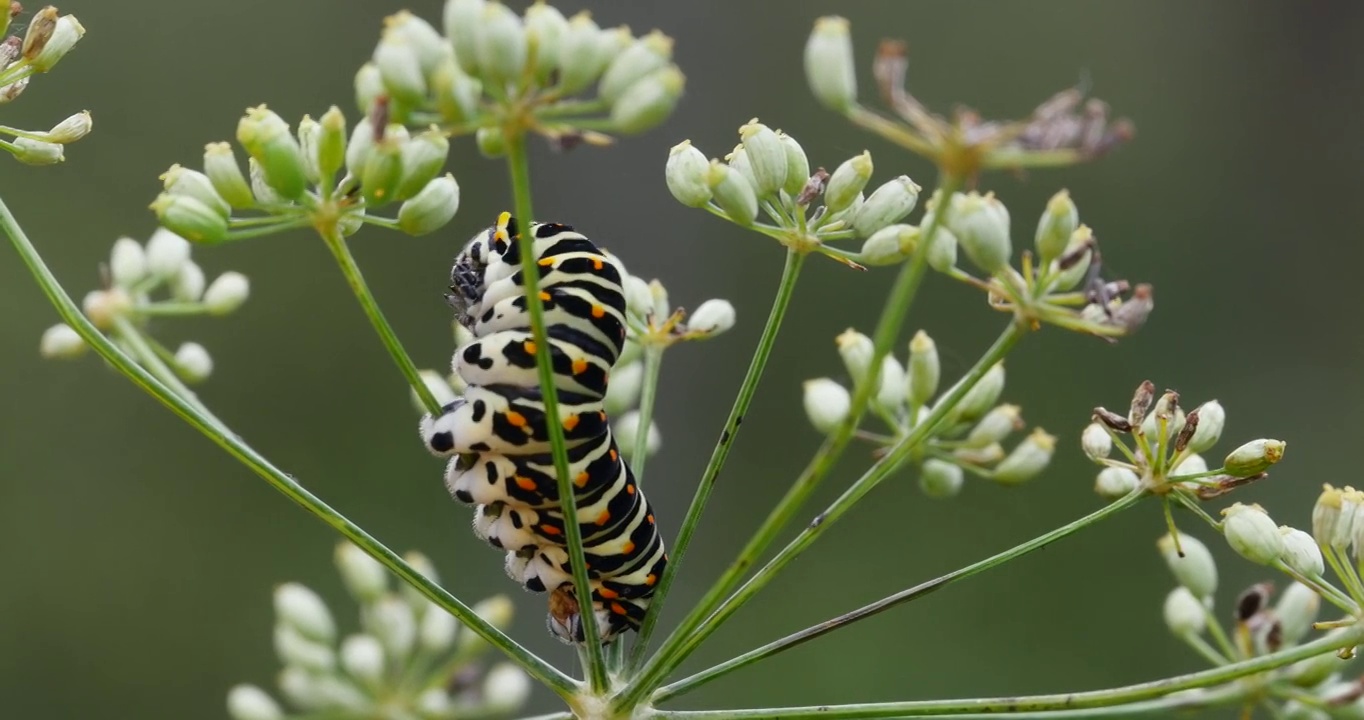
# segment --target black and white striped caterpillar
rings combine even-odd
[[[564,429],[594,607],[603,644],[629,629],[638,629],[667,558],[653,512],[617,448],[603,405],[610,371],[623,350],[627,336],[623,267],[581,234],[562,224],[530,223],[534,257],[521,258],[516,221],[504,211],[495,225],[476,235],[455,259],[448,300],[474,339],[455,351],[452,368],[468,386],[462,397],[444,406],[440,415],[423,417],[420,430],[428,449],[439,456],[452,456],[444,479],[455,499],[475,506],[474,533],[506,552],[506,573],[532,592],[551,592],[548,622],[551,632],[569,642],[583,642],[553,464],[522,273],[526,260],[536,263],[559,404],[559,421]]]

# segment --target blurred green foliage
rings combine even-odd
[[[1219,397],[1230,414],[1226,438],[1283,437],[1293,450],[1269,481],[1237,495],[1266,504],[1280,522],[1305,527],[1320,482],[1355,483],[1353,453],[1364,424],[1357,290],[1364,70],[1364,6],[1348,3],[898,3],[608,3],[563,3],[565,14],[590,6],[598,23],[669,32],[689,84],[680,109],[663,127],[605,150],[533,151],[533,174],[540,219],[570,222],[621,255],[634,273],[664,278],[677,305],[726,296],[739,307],[739,327],[719,340],[668,355],[658,417],[665,443],[647,478],[665,533],[679,521],[740,379],[781,268],[779,247],[672,201],[661,178],[667,147],[687,137],[712,155],[724,155],[751,116],[793,134],[824,167],[871,148],[880,182],[902,172],[931,187],[931,168],[816,106],[800,72],[800,50],[815,16],[836,12],[852,19],[865,101],[871,103],[870,56],[883,35],[909,41],[911,90],[938,110],[963,102],[990,116],[1020,117],[1048,94],[1080,80],[1138,126],[1136,141],[1095,165],[984,180],[1010,206],[1020,247],[1052,192],[1069,187],[1114,273],[1155,284],[1156,311],[1145,330],[1116,346],[1047,328],[1010,357],[1007,399],[1062,440],[1056,461],[1044,477],[1017,489],[970,482],[963,496],[943,504],[921,497],[911,476],[885,485],[687,664],[693,669],[1024,540],[1098,506],[1077,437],[1095,404],[1121,407],[1142,378],[1180,390],[1187,405]],[[36,340],[56,317],[13,254],[0,249],[4,341],[0,352],[0,706],[10,718],[223,718],[223,693],[238,680],[273,685],[270,594],[276,583],[300,579],[339,603],[343,594],[329,564],[335,537],[97,361],[40,362]],[[438,1],[70,2],[88,33],[76,51],[4,112],[7,125],[42,128],[81,108],[93,111],[96,129],[55,169],[2,168],[0,191],[76,298],[98,283],[97,267],[118,235],[148,236],[158,174],[174,162],[197,164],[205,142],[230,138],[242,109],[263,102],[291,120],[338,103],[354,118],[351,75],[373,48],[383,16],[404,7],[436,19]],[[520,593],[467,528],[470,513],[445,497],[438,463],[421,450],[406,390],[317,238],[304,232],[195,253],[209,274],[236,268],[252,276],[253,298],[225,321],[166,322],[162,337],[204,342],[219,368],[201,396],[261,451],[397,550],[420,548],[434,559],[451,590],[467,600],[506,591],[518,601],[517,636],[564,666],[573,655],[543,632],[543,600]],[[1155,505],[1148,505],[1029,558],[719,681],[679,704],[694,707],[860,701],[1085,689],[1145,680],[1202,666],[1163,630],[1159,606],[1172,583],[1153,545],[1164,528]],[[732,555],[813,450],[819,438],[800,418],[800,380],[840,371],[832,337],[850,325],[869,331],[893,275],[814,261],[663,621],[673,623]],[[510,203],[505,171],[458,141],[450,163],[463,188],[462,209],[448,231],[416,239],[365,229],[353,247],[387,313],[421,366],[444,367],[452,347],[443,292],[448,263],[462,241]],[[922,326],[938,340],[947,378],[967,367],[1003,323],[975,293],[932,275],[902,339]],[[1191,519],[1183,523],[1224,559],[1223,607],[1245,585],[1264,578]],[[854,448],[815,500],[822,507],[868,460]]]

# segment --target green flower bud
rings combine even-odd
[[[705,336],[712,337],[727,331],[735,325],[736,319],[736,312],[734,306],[728,301],[721,299],[709,299],[700,304],[689,317],[686,325],[688,332],[700,333]]]
[[[846,418],[851,408],[851,397],[847,389],[831,379],[821,378],[804,382],[803,388],[803,404],[807,417],[816,430],[827,435]]]
[[[476,117],[479,112],[479,104],[482,94],[482,83],[461,70],[453,60],[447,59],[434,71],[431,80],[437,108],[445,120],[452,123],[466,122]]]
[[[1091,261],[1091,253],[1086,252],[1073,264],[1069,268],[1061,269],[1056,261],[1051,262],[1050,268],[1055,279],[1053,287],[1056,291],[1061,292],[1072,290],[1086,277]],[[1092,231],[1087,226],[1081,225],[1073,232],[1062,256],[1068,256],[1075,252],[1079,252],[1082,247],[1092,240]]]
[[[702,207],[710,201],[712,194],[708,181],[710,163],[702,152],[695,148],[688,139],[670,148],[668,159],[665,166],[665,178],[668,189],[679,202],[690,207]]]
[[[871,177],[873,170],[872,158],[868,150],[840,164],[829,178],[824,194],[824,204],[830,214],[850,208]]]
[[[777,133],[755,120],[740,127],[739,133],[751,165],[756,194],[761,198],[776,194],[786,183],[788,168],[788,151]]]
[[[234,720],[282,720],[284,714],[280,707],[271,696],[257,686],[241,684],[233,687],[229,692],[227,698],[227,707],[229,715]]]
[[[217,277],[208,287],[204,293],[202,301],[209,313],[215,315],[225,315],[234,311],[242,305],[249,296],[249,281],[246,276],[238,272],[228,271]]]
[[[1164,604],[1163,615],[1168,628],[1175,637],[1182,638],[1202,635],[1206,628],[1206,614],[1202,602],[1185,587],[1177,587],[1168,594]]]
[[[216,142],[205,145],[204,162],[204,170],[218,194],[223,199],[232,207],[240,209],[251,208],[256,204],[250,187],[237,162],[231,145],[225,142]]]
[[[420,133],[402,146],[401,153],[401,175],[395,198],[401,200],[414,196],[436,177],[446,161],[449,149],[449,143],[443,132],[434,126]]]
[[[194,242],[219,242],[227,237],[227,218],[197,199],[186,195],[175,195],[162,192],[150,206],[157,216],[162,225],[179,235]]]
[[[960,466],[947,461],[935,458],[931,458],[924,461],[919,480],[921,491],[927,496],[933,498],[946,498],[956,496],[960,491],[964,483],[964,472]]]
[[[1005,372],[1003,363],[999,362],[990,368],[975,386],[966,392],[955,410],[956,419],[969,422],[983,416],[988,410],[996,405],[1005,385]],[[944,393],[944,399],[952,392]]]
[[[490,2],[483,7],[477,39],[477,58],[482,77],[489,82],[506,83],[518,81],[526,66],[527,56],[527,38],[521,19],[516,13],[500,2]]]
[[[889,354],[883,357],[881,372],[879,373],[877,394],[875,400],[878,405],[893,412],[905,405],[907,387],[906,389],[907,378],[905,369],[894,357]]]
[[[611,107],[610,117],[617,131],[624,133],[638,133],[656,126],[669,116],[676,106],[685,86],[685,76],[675,65],[669,65],[639,80],[624,91]]]
[[[751,164],[746,151],[742,144],[736,146],[725,158],[726,163],[734,170],[740,172],[755,190],[755,195],[757,191],[756,181]]]
[[[225,218],[231,214],[231,207],[217,191],[211,179],[205,174],[175,164],[160,176],[166,192],[173,195],[182,195],[196,199]]]
[[[1306,532],[1286,526],[1280,526],[1279,530],[1284,542],[1284,551],[1280,559],[1290,568],[1302,575],[1311,578],[1320,577],[1324,571],[1324,560],[1319,547],[1313,537]]]
[[[362,193],[368,207],[378,207],[396,199],[396,192],[402,173],[402,148],[406,143],[387,137],[376,144],[366,160],[364,168],[360,176]]]
[[[357,109],[363,114],[368,114],[379,97],[389,95],[384,80],[378,66],[373,62],[367,62],[360,67],[356,74],[353,82]]]
[[[914,208],[921,188],[906,176],[902,175],[880,186],[872,194],[852,216],[852,226],[860,237],[869,237],[879,230],[906,217]]]
[[[874,344],[871,338],[850,328],[835,338],[836,347],[850,377],[854,383],[862,383],[867,376],[874,353]]]
[[[203,346],[197,343],[189,342],[180,345],[174,354],[173,360],[179,375],[188,383],[197,383],[206,380],[211,374],[213,367],[211,356]]]
[[[171,279],[170,286],[171,294],[174,299],[184,302],[198,302],[203,295],[206,283],[205,275],[200,267],[192,261],[187,261],[181,267],[180,271]]]
[[[1295,645],[1305,638],[1312,628],[1320,609],[1320,596],[1314,590],[1300,582],[1295,581],[1284,590],[1274,608],[1274,613],[1280,622],[1283,645]]]
[[[259,163],[269,185],[287,199],[292,200],[302,195],[307,184],[301,150],[297,141],[289,132],[288,124],[262,104],[249,110],[239,122],[237,130],[237,140],[251,157]]]
[[[1107,458],[1111,452],[1113,445],[1112,438],[1100,423],[1091,423],[1082,431],[1081,442],[1082,449],[1088,458],[1097,462]]]
[[[1022,419],[1020,406],[1003,403],[990,411],[970,430],[965,443],[970,447],[979,448],[1003,441],[1013,431],[1022,429],[1025,425]]]
[[[919,229],[905,224],[887,225],[874,233],[863,243],[860,260],[865,265],[879,266],[897,264],[912,256],[916,249],[920,235]]]
[[[1016,484],[1029,480],[1041,472],[1049,463],[1055,448],[1055,437],[1037,428],[993,469],[991,476],[996,482],[1007,484]]]
[[[1095,481],[1094,490],[1099,496],[1109,500],[1116,500],[1129,494],[1139,486],[1139,478],[1135,472],[1127,468],[1110,466],[1105,468],[1098,473]]]
[[[732,221],[740,225],[747,226],[751,224],[757,215],[758,207],[757,197],[752,186],[743,174],[717,161],[712,161],[708,173],[707,182],[714,196],[714,200]]]
[[[548,79],[558,65],[560,43],[569,23],[557,8],[540,0],[536,0],[525,12],[525,22],[529,53],[534,59],[533,65],[536,78],[542,82]]]
[[[92,130],[92,117],[88,111],[82,111],[65,119],[48,131],[42,139],[47,142],[62,144],[72,143],[86,136]]]
[[[1223,510],[1223,532],[1228,542],[1236,552],[1252,562],[1268,565],[1279,559],[1285,552],[1284,542],[1277,526],[1267,513],[1258,505],[1246,505],[1242,503],[1236,503],[1230,507]]]
[[[334,621],[326,605],[316,593],[300,583],[292,582],[277,586],[273,597],[274,607],[278,622],[292,626],[308,638],[329,643],[335,638],[336,630]]]
[[[673,39],[656,30],[636,40],[614,57],[610,62],[601,78],[598,90],[599,96],[608,103],[615,104],[630,87],[642,79],[668,66],[672,60]]]
[[[460,198],[459,187],[453,175],[447,173],[442,177],[432,180],[416,195],[402,204],[399,209],[398,217],[399,228],[410,235],[423,235],[445,226],[457,212]]]
[[[352,676],[368,683],[377,683],[382,679],[384,672],[384,650],[380,642],[373,636],[362,634],[348,636],[340,647],[341,666]]]
[[[1230,453],[1224,461],[1224,468],[1227,473],[1235,477],[1248,477],[1263,472],[1282,458],[1286,445],[1283,441],[1268,439],[1258,439],[1245,444]]]
[[[983,196],[974,192],[965,195],[958,193],[953,195],[947,224],[972,263],[987,273],[992,275],[1007,269],[1011,256],[1011,248],[1009,232],[1009,215],[1004,205],[994,198],[992,193]]]
[[[478,60],[477,56],[481,23],[487,0],[447,0],[444,8],[443,21],[446,36],[451,43],[456,60],[463,71],[474,76],[478,73]]]
[[[926,405],[936,393],[940,380],[940,362],[935,342],[924,331],[918,330],[909,343],[908,380],[908,396],[911,402],[917,405]]]
[[[46,329],[40,339],[40,353],[42,357],[51,359],[56,358],[64,359],[78,357],[86,351],[87,347],[84,341],[74,329],[65,324],[57,324]]]
[[[370,603],[386,592],[388,581],[388,570],[381,564],[358,547],[347,541],[337,543],[334,560],[343,582],[354,598],[363,603]]]
[[[10,151],[17,160],[27,165],[36,166],[53,165],[64,161],[64,151],[62,145],[18,136],[6,149]]]
[[[378,72],[387,93],[399,101],[413,105],[422,103],[427,93],[425,77],[417,51],[408,37],[390,27],[384,31],[372,55],[372,61]],[[359,92],[359,77],[357,77],[357,96]]]
[[[1211,553],[1206,545],[1193,536],[1183,533],[1179,535],[1177,545],[1174,537],[1168,533],[1157,540],[1157,547],[1176,580],[1196,597],[1202,599],[1210,598],[1216,591],[1218,580],[1217,568]],[[1181,549],[1184,556],[1178,555]]]
[[[438,65],[450,55],[449,47],[445,40],[431,24],[407,10],[402,10],[384,19],[385,32],[393,32],[403,37],[415,53],[423,74],[430,75]]]
[[[604,400],[604,408],[609,415],[614,416],[623,413],[636,406],[639,400],[643,384],[644,364],[639,362],[633,362],[623,365],[618,365],[611,371],[610,380]]]
[[[320,173],[317,161],[317,145],[321,128],[319,123],[306,113],[300,121],[296,131],[302,157],[305,176],[310,183],[317,183],[320,179]]]
[[[321,117],[315,145],[315,166],[320,177],[333,178],[338,171],[344,167],[347,142],[346,123],[343,113],[335,106],[331,106],[327,112]]]
[[[934,237],[928,247],[927,263],[936,271],[945,273],[956,267],[958,239],[947,227],[940,225],[934,232]],[[933,216],[931,212],[925,214],[920,224],[921,232],[929,227]]]
[[[961,447],[953,450],[953,457],[958,461],[980,466],[988,466],[1002,461],[1007,456],[1003,448],[998,442],[983,448],[969,448]]]
[[[85,29],[74,16],[68,15],[55,18],[55,22],[49,23],[46,14],[49,9],[54,17],[57,11],[50,6],[39,11],[32,22],[22,47],[23,56],[35,73],[44,73],[50,71],[74,46],[83,36]]]
[[[480,127],[476,133],[476,142],[480,152],[487,158],[497,158],[506,154],[505,138],[501,129],[496,127]]]
[[[1225,424],[1225,411],[1218,401],[1213,400],[1204,403],[1197,408],[1198,418],[1196,427],[1187,445],[1188,449],[1193,452],[1203,452],[1211,448],[1219,440]]]
[[[627,460],[633,460],[633,454],[640,431],[640,413],[636,411],[629,411],[620,415],[612,425],[622,456]],[[650,456],[656,454],[661,445],[661,436],[655,422],[651,421],[648,428],[646,443],[646,454]]]
[[[559,44],[559,55],[557,59],[560,68],[559,89],[566,95],[573,95],[585,89],[600,76],[614,54],[614,44],[591,18],[590,12],[582,11],[573,16],[568,22]]]
[[[804,63],[805,73],[812,93],[820,103],[836,111],[845,112],[855,103],[857,92],[853,50],[848,21],[844,18],[836,16],[826,16],[816,20],[804,50]]]
[[[1160,420],[1164,417],[1166,430],[1165,436],[1168,441],[1176,438],[1184,426],[1186,417],[1182,409],[1177,406],[1178,395],[1168,390],[1156,403],[1153,409],[1145,418],[1142,423],[1142,431],[1150,438],[1155,439],[1159,437],[1158,429]]]
[[[141,245],[131,238],[123,237],[115,241],[111,250],[109,267],[111,279],[114,285],[120,287],[130,287],[141,281],[147,274],[147,262],[145,253]]]
[[[1067,190],[1061,190],[1051,198],[1044,212],[1040,218],[1035,237],[1035,245],[1041,263],[1044,267],[1063,254],[1074,232],[1078,226],[1078,211]]]
[[[786,155],[786,178],[783,189],[794,198],[800,195],[811,175],[808,157],[800,144],[792,136],[778,130],[777,135],[781,142]]]
[[[268,184],[263,170],[255,158],[248,157],[248,170],[250,178],[250,184],[254,199],[254,204],[266,207],[291,204],[289,200],[282,196]]]

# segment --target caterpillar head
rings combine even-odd
[[[495,260],[500,260],[515,248],[514,242],[518,231],[516,220],[508,212],[502,212],[496,224],[481,231],[468,242],[456,258],[452,266],[450,292],[446,296],[447,301],[455,311],[461,324],[472,329],[478,314],[478,306],[486,288],[488,267]]]

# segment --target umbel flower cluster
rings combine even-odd
[[[85,29],[73,15],[60,15],[55,7],[47,6],[35,13],[23,37],[7,34],[13,20],[23,12],[22,4],[10,1],[0,12],[0,65],[0,105],[12,102],[22,94],[35,76],[52,70],[83,36]],[[89,133],[92,127],[90,112],[81,112],[70,116],[46,131],[26,130],[0,125],[0,134],[14,139],[0,138],[0,147],[17,160],[28,165],[51,165],[64,161],[64,145],[75,142]]]
[[[246,683],[233,687],[227,695],[227,708],[233,720],[275,720],[323,717],[400,717],[429,720],[508,714],[522,707],[531,689],[530,679],[516,666],[504,662],[487,667],[482,658],[490,648],[480,637],[460,628],[458,621],[407,586],[390,589],[388,570],[353,545],[343,542],[336,547],[335,560],[340,576],[359,609],[359,631],[342,637],[331,611],[317,593],[295,581],[278,586],[274,593],[275,625],[273,639],[275,651],[283,667],[277,678],[278,691],[297,711],[288,714],[266,690]],[[478,615],[502,629],[512,622],[512,601],[499,594],[474,605]],[[429,560],[419,553],[408,553],[406,560],[434,582],[437,576]]]

